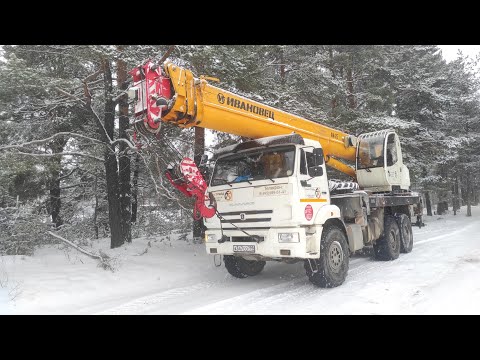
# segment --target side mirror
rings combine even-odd
[[[323,174],[323,169],[321,165],[315,165],[317,166],[312,166],[308,168],[309,175],[312,177],[316,177],[324,175]]]
[[[323,149],[321,148],[314,148],[313,151],[315,165],[318,166],[322,165],[324,162],[324,158]]]
[[[200,163],[199,166],[205,166],[207,164],[208,160],[208,156],[207,154],[203,154],[201,157]]]
[[[201,156],[200,164],[199,162],[198,168],[204,177],[207,182],[210,176],[210,173],[208,165],[208,155],[205,154]]]
[[[129,100],[132,100],[137,101],[138,99],[138,94],[139,88],[137,87],[130,87],[127,91],[127,95]]]

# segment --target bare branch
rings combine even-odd
[[[87,83],[84,83],[84,95],[86,100],[85,102],[85,106],[89,108],[91,108],[92,95],[91,92],[88,87]]]
[[[127,91],[122,91],[121,93],[111,100],[114,102],[117,103],[123,96],[127,95]]]
[[[103,82],[103,79],[98,79],[94,81],[93,81],[87,84],[91,87],[95,85],[99,84]],[[99,90],[102,88],[100,87],[98,87],[96,88],[93,89]]]
[[[105,136],[109,143],[110,144],[112,144],[112,140],[108,134],[108,133],[105,128],[104,125],[100,119],[100,118],[93,108],[89,105],[87,105],[86,108],[90,111],[97,121],[102,129],[103,129]]]
[[[96,72],[92,74],[87,76],[82,82],[85,83],[92,81],[92,80],[96,79],[96,77],[102,73],[103,73],[103,69],[101,67],[100,69],[96,71]]]
[[[77,156],[82,156],[87,157],[104,163],[104,159],[87,154],[76,152],[66,152],[51,154],[46,154],[30,153],[26,153],[18,151],[17,150],[16,154],[32,156],[39,157],[47,157],[64,156],[68,155]]]
[[[121,142],[125,142],[130,150],[135,151],[133,152],[138,152],[138,148],[134,145],[128,140],[123,138],[119,138],[112,142],[111,145],[114,146],[119,143]]]
[[[79,183],[67,186],[61,187],[59,188],[62,190],[72,188],[79,186],[85,185],[89,184],[86,182],[81,182]]]
[[[159,174],[160,185],[158,184],[152,171],[149,167],[147,161],[141,152],[137,154],[139,154],[143,161],[150,177],[155,188],[155,191],[157,195],[161,195],[160,188],[163,190],[163,196],[167,197],[168,199],[175,200],[178,202],[178,205],[186,211],[191,213],[193,217],[193,214],[190,209],[188,209],[185,207],[179,202],[178,201],[178,197],[177,197],[170,192],[170,190],[163,185],[162,178],[159,165],[158,163],[158,159],[155,160],[156,164],[157,170]]]
[[[50,54],[59,55],[67,57],[71,57],[77,59],[77,56],[69,54],[65,52],[58,52],[41,50],[29,49],[23,49],[19,47],[15,51],[28,52],[47,53]]]
[[[28,145],[33,145],[46,143],[46,142],[50,141],[59,136],[65,136],[76,137],[86,139],[101,145],[105,146],[106,144],[103,142],[93,138],[88,137],[84,135],[79,134],[70,132],[59,132],[47,138],[43,139],[35,140],[29,142],[21,143],[23,144],[9,145],[0,147],[0,150],[4,150],[18,148],[22,148]]]
[[[79,169],[79,167],[75,167],[75,168],[71,170],[68,174],[61,176],[57,178],[57,181],[59,181],[68,177],[72,175],[75,171]]]
[[[83,104],[84,105],[86,105],[85,101],[84,101],[77,97],[71,94],[66,91],[59,88],[55,86],[54,89],[61,93],[62,94]]]

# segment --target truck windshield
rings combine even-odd
[[[273,179],[291,176],[294,171],[295,147],[291,146],[287,147],[268,148],[258,150],[254,150],[238,154],[233,154],[217,159],[210,186],[215,186],[230,183],[234,183],[268,179]]]

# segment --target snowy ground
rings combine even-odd
[[[117,259],[117,271],[111,272],[99,268],[96,261],[61,245],[38,250],[33,257],[21,256],[0,257],[0,314],[480,314],[480,207],[473,207],[473,216],[466,218],[464,207],[458,215],[426,217],[427,226],[420,229],[414,228],[414,248],[411,254],[401,254],[399,259],[391,262],[374,261],[369,255],[355,255],[350,260],[350,270],[345,284],[333,289],[319,289],[308,281],[301,263],[291,265],[268,262],[263,272],[254,278],[236,279],[228,274],[223,266],[214,267],[213,258],[205,253],[204,246],[180,240],[170,240],[166,238],[135,239],[133,244],[109,251],[107,238],[94,246],[103,249]]]

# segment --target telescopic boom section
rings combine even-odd
[[[206,80],[217,80],[212,78],[205,77],[195,78],[192,72],[168,62],[164,63],[163,68],[149,62],[134,69],[129,73],[133,76],[136,103],[135,108],[136,123],[143,126],[147,131],[154,133],[159,131],[161,122],[169,122],[181,127],[189,127],[196,126],[250,138],[255,138],[296,133],[305,138],[319,141],[323,148],[326,164],[355,178],[355,169],[336,159],[342,159],[354,162],[356,151],[356,137],[323,125],[266,105],[232,93],[209,84]]]

